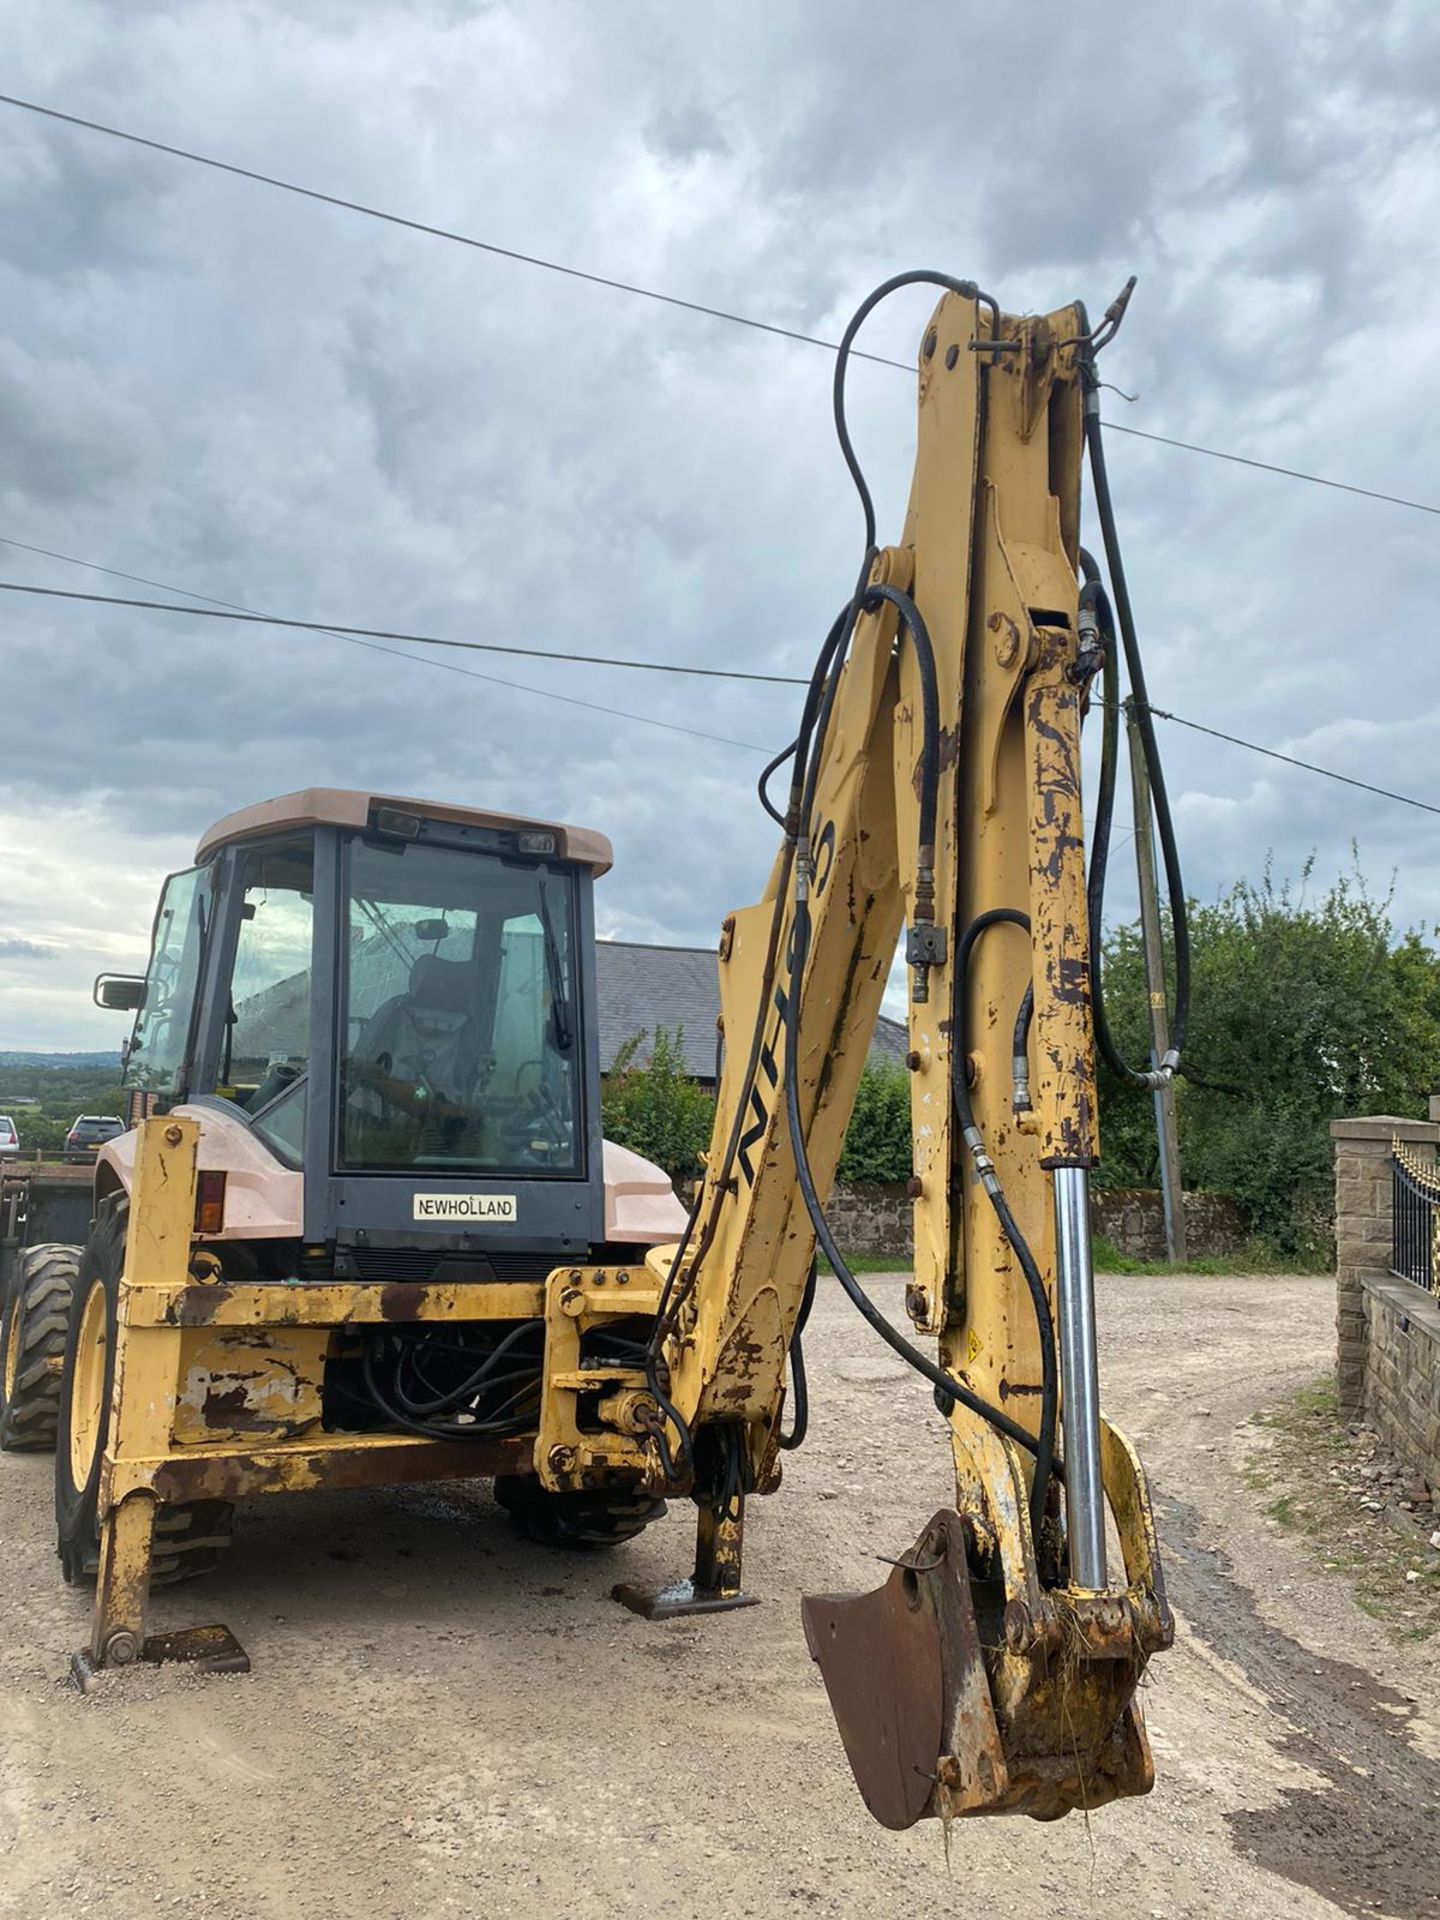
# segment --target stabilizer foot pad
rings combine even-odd
[[[150,1664],[185,1663],[206,1674],[243,1674],[251,1671],[251,1659],[228,1627],[218,1624],[147,1636],[143,1644],[141,1659]]]
[[[117,1648],[108,1659],[97,1659],[88,1646],[70,1656],[70,1678],[82,1694],[92,1693],[103,1672],[115,1672],[138,1663],[149,1665],[183,1663],[203,1674],[241,1674],[251,1672],[250,1658],[228,1627],[218,1624],[147,1636],[135,1655],[133,1637],[116,1635],[127,1644],[128,1658]]]
[[[759,1604],[758,1597],[738,1589],[720,1589],[701,1587],[688,1578],[659,1589],[648,1588],[628,1583],[617,1584],[612,1590],[612,1598],[646,1619],[660,1621],[692,1615],[730,1611]]]

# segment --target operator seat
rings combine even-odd
[[[417,958],[410,971],[408,990],[382,1003],[363,1028],[352,1051],[357,1059],[378,1064],[396,1079],[436,1092],[444,1090],[458,1097],[469,1093],[476,1068],[479,1036],[475,1002],[479,986],[474,968],[464,961],[446,961],[431,953]]]

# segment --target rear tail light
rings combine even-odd
[[[195,1229],[201,1233],[218,1233],[223,1229],[226,1176],[224,1171],[202,1171],[198,1174],[196,1194]]]

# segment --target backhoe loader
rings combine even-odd
[[[543,1539],[595,1546],[624,1542],[683,1495],[699,1512],[693,1571],[659,1590],[621,1584],[615,1597],[654,1620],[748,1605],[742,1562],[746,1501],[778,1490],[784,1451],[802,1436],[801,1344],[819,1256],[948,1417],[956,1487],[872,1595],[807,1597],[803,1619],[859,1789],[884,1824],[1011,1810],[1045,1819],[1148,1790],[1153,1777],[1136,1685],[1172,1633],[1145,1477],[1132,1447],[1100,1412],[1086,1186],[1098,1153],[1094,1041],[1113,1051],[1091,973],[1111,797],[1120,651],[1154,751],[1099,438],[1097,354],[1119,326],[1129,288],[1095,329],[1078,303],[1044,316],[1012,317],[972,283],[920,272],[885,283],[858,310],[837,353],[834,416],[865,524],[858,576],[820,648],[793,740],[760,781],[782,842],[762,900],[725,918],[718,943],[722,1057],[713,1137],[688,1216],[659,1170],[600,1139],[592,890],[611,860],[602,835],[550,822],[370,792],[306,790],[231,814],[163,890],[144,980],[102,975],[97,1000],[136,1011],[125,1076],[158,1110],[98,1154],[90,1230],[70,1303],[55,1424],[57,1545],[66,1579],[96,1583],[90,1639],[72,1663],[80,1684],[144,1658],[243,1670],[249,1658],[224,1627],[146,1633],[149,1587],[215,1563],[236,1502],[266,1494],[458,1477],[489,1478],[519,1525]],[[902,941],[912,1087],[914,1259],[906,1331],[885,1320],[847,1266],[824,1213],[872,1030]],[[918,354],[918,446],[908,512],[898,542],[883,546],[844,414],[850,346],[879,299],[916,282],[941,291]],[[1089,708],[1107,743],[1097,847],[1087,884],[1081,829],[1080,733]],[[1081,477],[1088,445],[1106,569],[1080,547]],[[1173,838],[1157,759],[1151,778],[1173,892]],[[3,1339],[25,1346],[24,1300],[11,1295]],[[1141,1079],[1171,1076],[1175,1051]]]

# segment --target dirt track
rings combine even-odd
[[[1049,1827],[1013,1820],[956,1827],[949,1865],[933,1822],[898,1837],[871,1825],[853,1789],[798,1623],[800,1589],[872,1586],[947,1494],[944,1438],[926,1392],[880,1347],[833,1288],[822,1288],[810,1341],[815,1425],[778,1498],[754,1503],[747,1574],[767,1604],[739,1614],[653,1627],[606,1600],[610,1581],[682,1571],[690,1549],[687,1509],[617,1557],[577,1560],[515,1542],[487,1493],[466,1488],[280,1500],[249,1508],[222,1573],[156,1600],[155,1626],[225,1619],[255,1658],[250,1678],[201,1681],[172,1672],[128,1674],[85,1702],[55,1680],[86,1629],[84,1601],[60,1586],[49,1524],[49,1458],[0,1456],[0,1912],[37,1920],[77,1911],[119,1920],[181,1908],[220,1920],[433,1920],[443,1916],[904,1915],[961,1907],[976,1914],[1282,1917],[1345,1913],[1426,1914],[1440,1907],[1440,1652],[1398,1647],[1262,1515],[1238,1468],[1257,1443],[1244,1418],[1322,1371],[1332,1351],[1333,1289],[1325,1280],[1114,1279],[1101,1283],[1107,1405],[1141,1442],[1156,1488],[1179,1635],[1146,1693],[1160,1782],[1152,1797]],[[900,1282],[876,1280],[876,1296],[898,1317]]]

